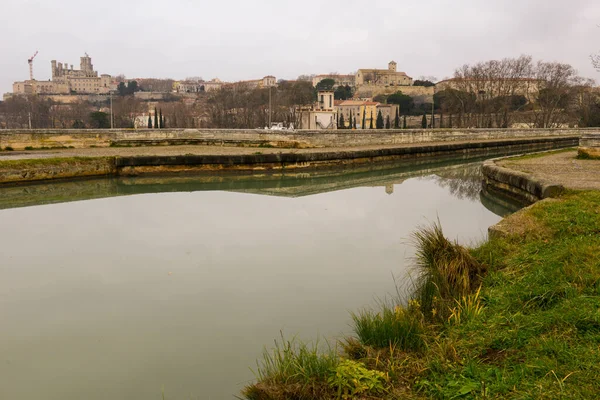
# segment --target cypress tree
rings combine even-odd
[[[386,119],[385,129],[386,127],[386,129],[390,129],[391,127],[389,114]]]
[[[384,120],[382,115],[381,110],[379,110],[377,116],[376,125],[376,129],[383,129],[384,127]]]
[[[150,129],[152,128],[152,120],[151,115],[149,112],[148,121],[147,127]]]
[[[345,129],[345,122],[344,118],[343,113],[340,116],[339,123],[340,129]]]
[[[444,127],[443,124],[443,117],[444,119],[443,111],[440,112],[440,117],[439,128],[443,128]]]
[[[399,107],[396,108],[396,113],[394,123],[394,128],[396,129],[400,128],[400,120],[399,111]]]
[[[164,116],[162,116],[162,120],[161,124],[162,128],[166,128],[166,123],[165,125],[166,119],[166,117]]]
[[[352,119],[352,112],[349,112],[349,129],[352,129],[353,124]]]
[[[163,122],[163,118],[162,109],[160,109],[159,112],[159,126],[161,129],[164,128]]]
[[[370,118],[370,128],[368,129],[373,129],[373,113],[371,109]]]
[[[366,129],[366,107],[364,107],[362,119],[362,126],[361,124],[362,129]]]
[[[403,118],[403,129],[406,129],[407,128],[407,124],[406,115],[404,115]]]
[[[357,118],[355,117],[354,116],[353,123],[353,128],[356,129],[357,129],[357,120],[356,122]]]
[[[158,115],[156,107],[155,106],[154,113],[154,129],[159,128],[158,119]]]
[[[342,129],[340,125],[340,115],[338,110],[336,113],[336,121],[338,129]]]
[[[427,127],[427,118],[425,113],[424,113],[422,118],[421,127],[424,129],[428,128]]]

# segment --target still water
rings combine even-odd
[[[251,370],[264,345],[270,346],[282,331],[287,336],[335,338],[350,332],[348,311],[375,304],[375,299],[395,292],[394,280],[405,283],[413,250],[408,240],[415,227],[439,219],[447,236],[470,245],[485,239],[487,228],[498,221],[503,210],[492,212],[480,197],[479,163],[461,165],[355,171],[317,175],[156,178],[61,183],[0,189],[0,399],[113,400],[160,399],[163,387],[167,399],[232,399],[254,377]]]

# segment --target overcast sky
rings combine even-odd
[[[105,0],[96,2],[35,0],[2,0],[4,12],[0,13],[0,32],[2,39],[0,62],[0,93],[9,92],[13,81],[28,79],[27,59],[38,49],[39,53],[34,62],[34,75],[37,80],[50,79],[50,59],[79,66],[79,57],[88,52],[97,71],[113,75],[124,74],[128,77],[170,77],[179,80],[192,75],[229,81],[257,78],[270,74],[291,80],[301,74],[338,72],[349,73],[361,68],[386,68],[388,61],[395,60],[400,70],[415,78],[421,76],[450,77],[457,66],[484,60],[530,54],[536,59],[570,63],[584,76],[600,80],[600,74],[590,66],[589,54],[600,50],[600,0],[448,0],[409,1],[351,0],[305,0],[301,1],[267,0],[196,1],[190,0]]]

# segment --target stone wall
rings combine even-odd
[[[73,158],[51,159],[18,160],[0,161],[0,183],[17,183],[50,180],[68,178],[91,177],[113,175],[116,173],[115,159],[112,157],[98,157],[94,158]]]
[[[37,149],[46,148],[72,147],[76,148],[107,147],[127,140],[130,146],[134,141],[140,144],[166,145],[183,144],[177,141],[194,140],[199,144],[209,144],[233,146],[257,146],[262,145],[285,148],[314,148],[368,146],[383,146],[440,142],[474,141],[545,137],[580,137],[587,134],[600,132],[599,128],[578,129],[559,128],[555,129],[453,129],[359,130],[311,131],[307,130],[285,131],[206,129],[118,129],[113,130],[101,129],[77,130],[73,129],[61,130],[0,130],[0,148],[10,147],[16,150],[24,150],[28,147]]]
[[[416,104],[427,103],[432,103],[434,92],[434,87],[414,86],[393,86],[371,85],[365,84],[358,87],[357,92],[358,97],[373,97],[382,94],[389,95],[400,91],[404,94],[413,97]]]

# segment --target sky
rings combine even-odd
[[[427,1],[335,0],[320,1],[252,0],[209,1],[201,0],[108,0],[93,2],[66,0],[2,0],[4,12],[0,13],[1,54],[0,59],[0,93],[11,91],[13,81],[28,79],[28,58],[40,51],[34,61],[34,77],[39,80],[51,79],[50,60],[79,66],[79,58],[87,51],[97,71],[113,75],[123,74],[128,78],[152,77],[181,79],[197,75],[207,80],[217,77],[224,81],[255,79],[274,74],[279,79],[294,79],[301,74],[350,73],[360,68],[386,68],[390,59],[398,62],[398,69],[413,77],[432,76],[440,80],[451,76],[457,67],[481,61],[530,54],[537,60],[565,62],[573,65],[582,76],[600,81],[600,73],[590,65],[589,55],[600,51],[600,0],[431,0]]]

